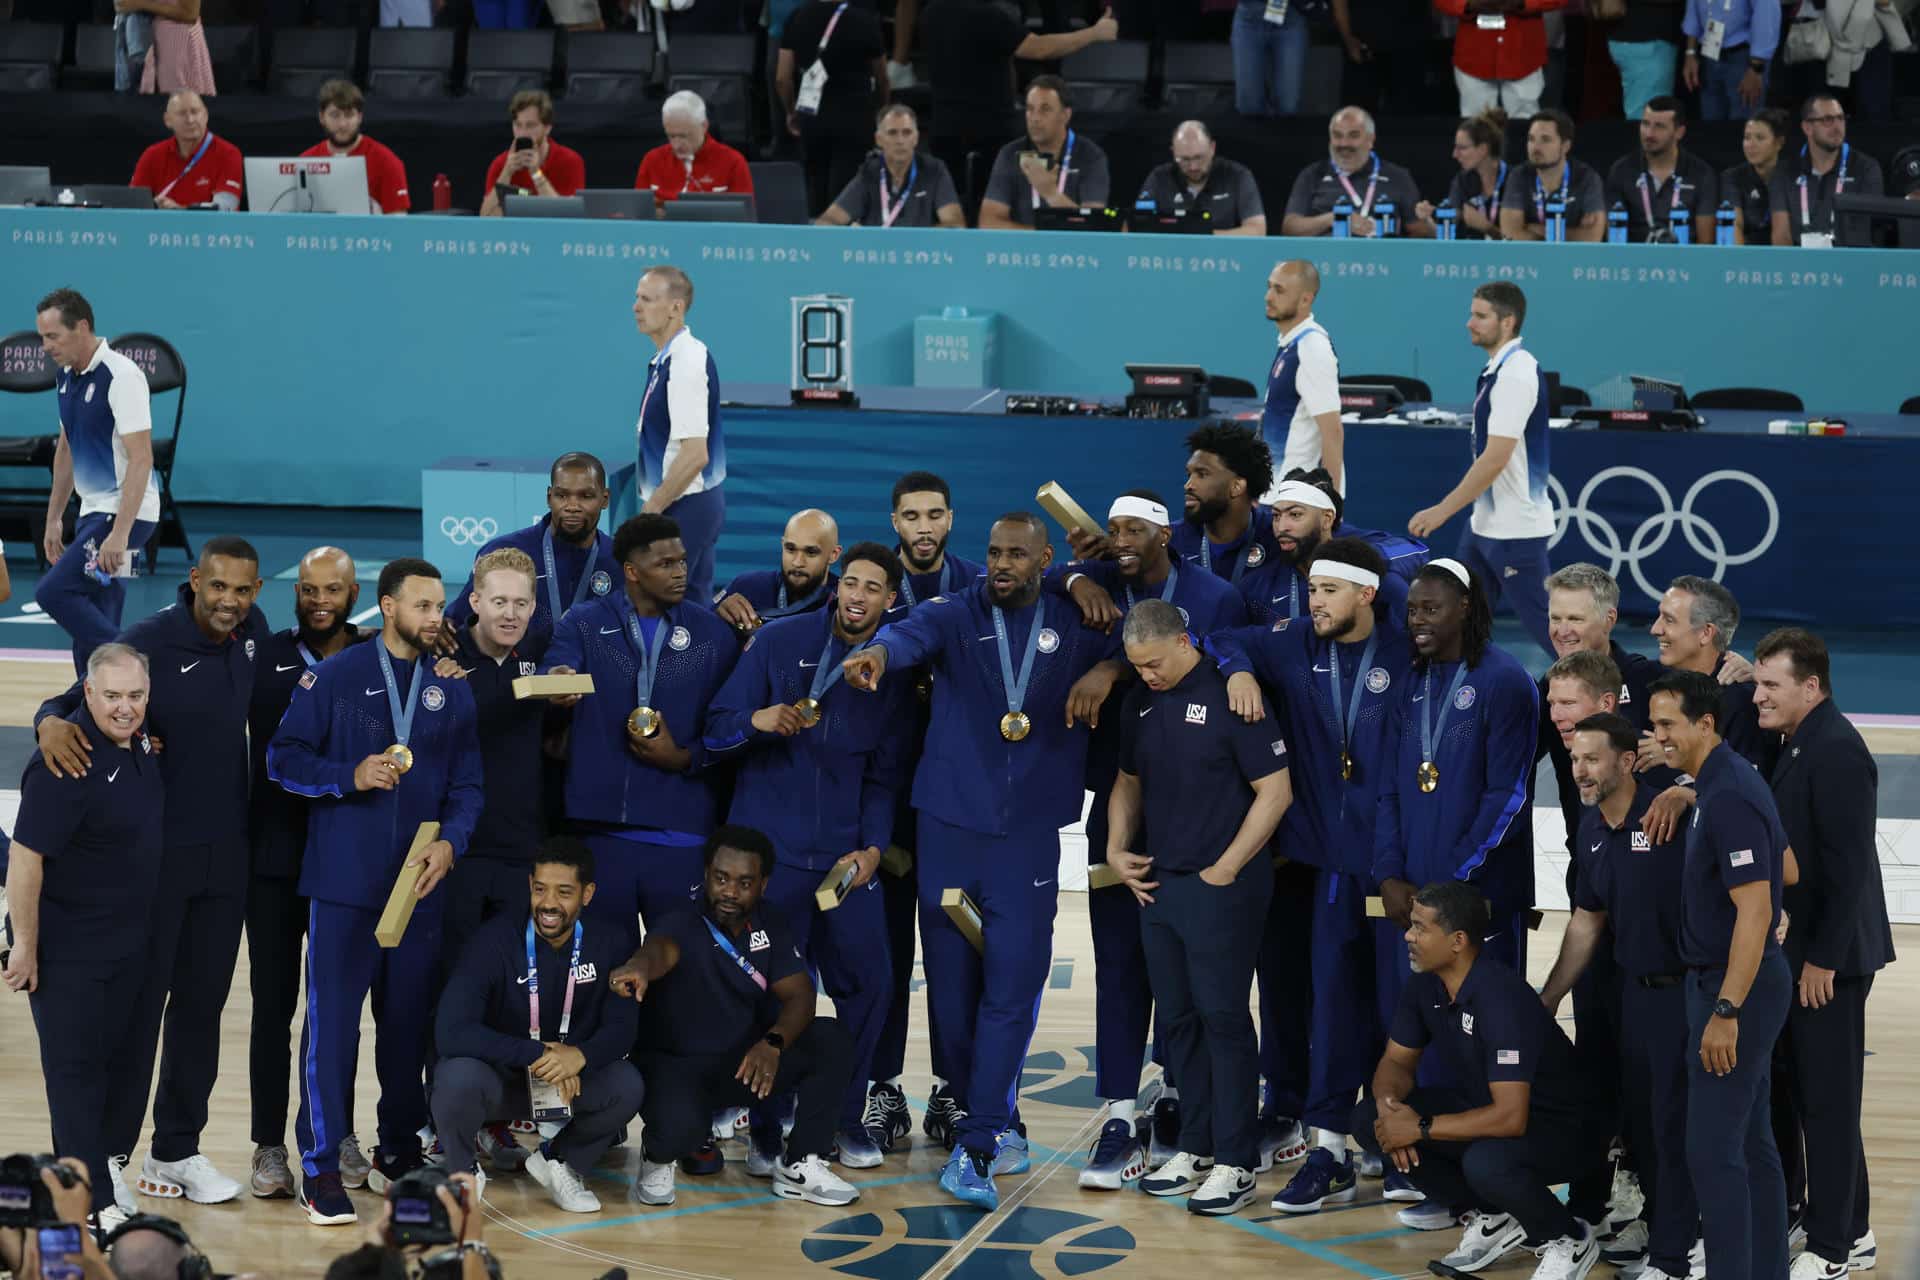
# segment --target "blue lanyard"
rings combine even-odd
[[[1369,636],[1364,647],[1351,692],[1348,696],[1344,717],[1341,719],[1341,672],[1338,640],[1332,644],[1329,651],[1329,664],[1332,705],[1341,733],[1341,749],[1344,756],[1350,756],[1353,729],[1356,724],[1366,672],[1372,668],[1379,635],[1377,627]]]
[[[1171,602],[1173,597],[1178,579],[1178,565],[1170,565],[1168,575],[1163,587],[1158,597],[1162,602]],[[1128,610],[1131,610],[1136,602],[1135,594],[1131,585],[1126,585],[1125,592]]]
[[[829,620],[827,642],[821,652],[819,661],[809,689],[809,698],[817,703],[823,696],[844,674],[843,662],[846,657],[865,648],[873,642],[873,638],[851,647],[838,660],[833,657],[834,646],[840,642]]]
[[[553,529],[550,522],[542,535],[543,566],[546,572],[551,622],[557,627],[563,615],[560,605],[560,591],[554,549]],[[594,547],[590,546],[570,604],[577,605],[585,598],[591,581],[594,559]]]
[[[644,639],[638,615],[629,605],[626,618],[628,636],[638,658],[636,677],[636,706],[649,707],[657,673],[661,648],[672,625],[670,617],[664,614],[658,619],[651,646]]]
[[[1247,535],[1247,545],[1237,558],[1231,572],[1230,581],[1237,584],[1247,568],[1255,542],[1256,534],[1250,519]],[[1202,525],[1201,552],[1203,567],[1212,572],[1212,546],[1210,538]]]
[[[725,932],[721,929],[709,918],[703,916],[703,921],[719,947],[760,990],[764,991],[768,989],[767,979],[739,952]],[[751,919],[746,923],[750,935],[752,931]]]
[[[817,605],[827,591],[828,582],[824,579],[822,584],[801,600],[789,605],[788,600],[788,592],[783,573],[783,579],[778,591],[776,608],[762,612],[762,619],[772,619],[805,612]]]
[[[1289,601],[1288,619],[1293,619],[1299,616],[1298,588],[1301,580],[1301,571],[1296,567],[1291,570],[1289,581]],[[1337,703],[1337,683],[1336,685],[1336,705]]]
[[[1076,140],[1075,132],[1069,128],[1059,170],[1058,185],[1061,193],[1066,195],[1066,187],[1072,155]],[[1037,191],[1030,194],[1034,209],[1038,208],[1043,204]]]
[[[527,984],[530,1015],[530,1037],[538,1042],[542,1039],[540,1020],[539,989],[535,944],[535,925],[530,915],[526,928],[525,935],[528,972]],[[579,965],[583,934],[583,925],[576,920],[571,958],[569,965],[562,1012],[557,1035],[558,1041],[564,1043],[569,1032],[577,969]]]
[[[1034,613],[1020,670],[1016,678],[1012,664],[1008,631],[1002,610],[997,605],[992,609],[998,655],[1007,697],[1008,712],[1015,713],[1021,712],[1038,648],[1039,633],[1043,628],[1044,618],[1042,609],[1036,604],[1033,608]]]
[[[1437,723],[1432,716],[1433,701],[1431,697],[1431,665],[1424,675],[1424,703],[1421,718],[1423,757],[1423,763],[1433,763],[1436,758],[1436,745],[1443,732],[1447,715],[1462,684],[1467,670],[1467,664],[1463,658],[1450,683]]]
[[[1493,192],[1484,192],[1475,200],[1486,208],[1490,208],[1498,202],[1501,192],[1503,192],[1508,171],[1508,164],[1503,160],[1498,162],[1498,169]]]
[[[1539,219],[1544,223],[1546,194],[1536,169],[1534,180],[1536,197],[1535,202]],[[1570,179],[1570,162],[1563,160],[1563,171],[1560,185],[1554,194],[1565,199]]]
[[[954,567],[950,558],[944,559],[939,574],[940,581],[938,594],[944,594],[956,588],[953,581]],[[912,574],[903,574],[900,590],[908,610],[916,606],[918,602],[911,581]]]
[[[418,705],[421,682],[421,667],[425,661],[424,653],[416,657],[403,710],[392,662],[382,637],[376,644],[377,655],[384,679],[396,740],[401,745],[408,745],[413,720]]]
[[[911,164],[909,173],[896,201],[889,203],[887,192],[889,172],[883,159],[881,166],[880,179],[880,191],[883,216],[883,225],[890,227],[904,209],[905,204],[911,195],[917,176],[917,153]]]

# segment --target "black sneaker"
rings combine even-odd
[[[724,1169],[725,1159],[714,1142],[710,1140],[702,1146],[680,1160],[680,1169],[690,1176],[710,1176],[720,1173]]]
[[[950,1152],[957,1143],[958,1128],[968,1115],[944,1085],[935,1089],[928,1101],[923,1120],[923,1127],[925,1134]]]
[[[375,1193],[384,1194],[390,1185],[406,1175],[426,1166],[426,1158],[417,1143],[408,1149],[397,1153],[388,1153],[384,1147],[376,1147],[367,1180],[367,1188]]]
[[[861,1124],[870,1134],[883,1151],[890,1152],[894,1143],[909,1135],[912,1128],[911,1113],[902,1090],[897,1086],[883,1082],[877,1082],[870,1087]]]

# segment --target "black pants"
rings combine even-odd
[[[801,118],[801,152],[806,181],[809,217],[818,217],[854,177],[866,155],[874,148],[872,121],[862,116],[849,121],[845,118]]]
[[[144,951],[119,961],[74,963],[41,961],[37,988],[28,998],[37,1031],[55,1154],[80,1158],[87,1166],[95,1211],[114,1204],[107,1158],[131,1148],[115,1144],[115,1134],[138,1130],[145,1106],[157,1028],[140,1041],[145,1024],[137,1015],[136,997],[148,962]]]
[[[530,862],[469,854],[456,862],[447,879],[447,914],[443,940],[450,967],[466,943],[481,926],[498,914],[526,914],[530,905]]]
[[[445,1168],[455,1173],[475,1166],[474,1139],[483,1125],[529,1117],[531,1108],[524,1071],[503,1069],[474,1058],[458,1057],[438,1061],[430,1102],[434,1125],[445,1153]],[[623,1059],[583,1072],[580,1093],[572,1100],[572,1118],[551,1141],[552,1154],[583,1175],[597,1163],[626,1125],[639,1113],[645,1092],[641,1075],[632,1063]]]
[[[1804,1218],[1808,1249],[1830,1262],[1845,1262],[1853,1242],[1866,1233],[1869,1225],[1869,1187],[1860,1122],[1865,1046],[1865,1008],[1874,977],[1836,977],[1833,999],[1822,1009],[1803,1008],[1792,991],[1782,1045],[1790,1064],[1790,1097],[1804,1143],[1807,1195]]]
[[[1604,933],[1588,968],[1572,988],[1576,1042],[1583,1058],[1610,1065],[1621,1060],[1621,1047],[1616,1032],[1619,1016],[1621,974],[1612,956],[1612,932]],[[1587,1176],[1570,1185],[1568,1203],[1575,1216],[1597,1224],[1604,1224],[1606,1208],[1611,1196],[1611,1169],[1604,1163]],[[1614,1122],[1616,1136],[1620,1134],[1620,1092],[1616,1090],[1608,1096],[1607,1109]],[[1610,1087],[1619,1082],[1616,1073],[1610,1070],[1595,1073]]]
[[[1313,866],[1291,860],[1275,868],[1264,927],[1257,935],[1257,972],[1259,991],[1259,1063],[1265,1086],[1259,1110],[1268,1119],[1301,1117],[1306,1107],[1313,990],[1311,977],[1313,901],[1318,878]]]
[[[1482,1139],[1470,1142],[1423,1141],[1418,1144],[1419,1161],[1407,1177],[1434,1204],[1510,1214],[1527,1230],[1529,1242],[1537,1243],[1578,1234],[1573,1213],[1552,1194],[1552,1185],[1576,1180],[1605,1162],[1612,1127],[1605,1113],[1590,1111],[1578,1116],[1530,1116],[1527,1133],[1517,1138]],[[1473,1109],[1478,1103],[1454,1091],[1415,1088],[1404,1102],[1421,1115],[1448,1114]],[[1357,1106],[1349,1130],[1367,1152],[1380,1153],[1374,1134],[1376,1105],[1370,1096]]]
[[[1181,1150],[1251,1171],[1258,1165],[1259,1056],[1249,1005],[1253,971],[1274,882],[1273,864],[1263,849],[1242,869],[1233,884],[1217,888],[1193,873],[1161,872],[1153,902],[1141,908],[1141,936],[1148,973],[1174,1075],[1180,1084]]]
[[[252,1014],[249,1038],[249,1063],[252,1141],[258,1146],[285,1146],[288,1122],[292,1021],[297,1012],[302,970],[302,949],[308,917],[308,900],[299,894],[297,878],[255,875],[250,879],[246,903],[245,927],[249,954]]]
[[[1000,147],[1019,134],[1022,126],[1010,116],[1007,127],[981,131],[935,132],[930,143],[930,151],[947,166],[959,193],[969,226],[977,222],[980,202],[996,155]]]
[[[1647,1206],[1645,1215],[1650,1231],[1650,1262],[1672,1275],[1686,1275],[1689,1255],[1697,1235],[1699,1212],[1685,1147],[1689,1053],[1697,1054],[1698,1044],[1689,1038],[1684,991],[1680,985],[1649,989],[1628,978],[1622,988],[1621,1025],[1632,1032],[1622,1038],[1622,1091],[1628,1138],[1639,1154],[1639,1172]]]
[[[645,1158],[656,1163],[674,1162],[708,1142],[715,1109],[756,1106],[762,1101],[734,1077],[746,1052],[757,1041],[748,1041],[723,1054],[687,1056],[649,1050],[636,1051],[635,1060],[647,1085],[643,1109]],[[795,1121],[787,1143],[788,1159],[829,1154],[853,1056],[852,1041],[835,1019],[818,1017],[781,1053],[778,1071],[769,1098],[797,1094]]]

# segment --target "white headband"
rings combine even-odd
[[[1169,513],[1165,505],[1143,498],[1124,495],[1115,499],[1109,510],[1109,521],[1123,517],[1137,518],[1162,527],[1170,527]]]
[[[1471,590],[1471,580],[1469,572],[1466,567],[1456,560],[1449,558],[1440,558],[1429,561],[1429,566],[1442,569],[1458,579],[1462,586]]]
[[[1380,578],[1376,573],[1362,567],[1330,559],[1321,559],[1314,561],[1309,571],[1309,578],[1322,577],[1341,579],[1363,587],[1379,588]]]
[[[1331,498],[1317,486],[1301,481],[1289,481],[1281,484],[1274,492],[1274,499],[1270,506],[1291,505],[1301,505],[1325,511],[1332,511],[1336,508]]]

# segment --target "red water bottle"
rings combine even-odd
[[[452,197],[450,180],[443,172],[435,176],[433,187],[433,211],[438,212],[446,212],[450,210]]]

